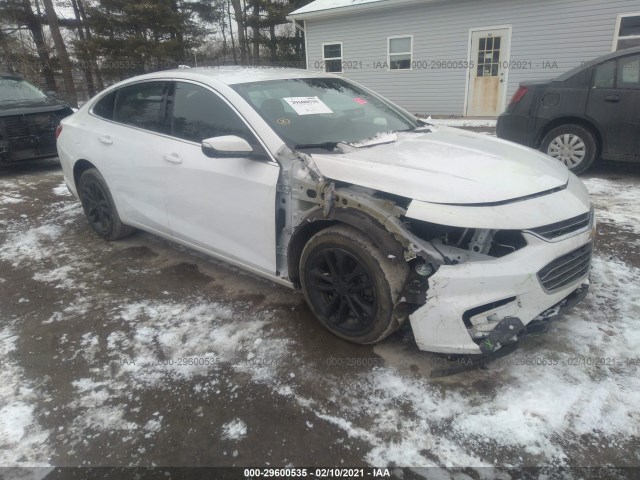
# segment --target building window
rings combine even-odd
[[[406,36],[404,37],[397,37],[389,38],[388,43],[389,69],[411,69],[412,53],[412,36]]]
[[[342,43],[331,43],[327,44],[323,44],[323,61],[325,69],[325,72],[334,73],[342,73]]]
[[[633,47],[640,46],[640,12],[635,13],[618,15],[614,40],[613,51],[620,50]]]
[[[486,36],[479,39],[477,65],[477,77],[494,77],[498,76],[499,72],[501,49],[501,37]]]

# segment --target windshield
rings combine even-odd
[[[295,147],[331,145],[339,142],[353,143],[372,138],[386,132],[405,131],[412,130],[419,127],[415,120],[402,113],[391,104],[342,79],[324,78],[306,78],[269,81],[232,85],[232,87],[262,116],[288,145]]]
[[[23,80],[10,78],[0,78],[0,102],[42,99],[46,97],[41,91],[34,86]]]

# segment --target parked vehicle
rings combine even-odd
[[[561,161],[575,173],[585,172],[597,158],[619,161],[640,161],[640,46],[619,51],[599,57],[550,81],[521,83],[505,112],[498,118],[497,127],[498,137],[536,148]]]
[[[94,231],[109,241],[127,236],[137,228],[171,239],[287,286],[302,289],[311,310],[328,329],[341,338],[366,345],[385,338],[409,318],[419,347],[434,352],[487,355],[516,340],[526,326],[545,321],[586,295],[591,260],[594,219],[589,196],[581,181],[562,165],[544,154],[512,143],[469,132],[427,124],[360,85],[338,76],[304,71],[230,68],[192,69],[149,74],[118,83],[84,105],[76,114],[62,121],[57,145],[68,188],[80,201]]]
[[[61,119],[73,114],[72,109],[61,101],[46,95],[38,89],[18,76],[10,74],[0,74],[0,162],[13,162],[38,158],[57,157],[55,131]]]

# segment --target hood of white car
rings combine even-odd
[[[506,141],[462,130],[437,126],[431,132],[411,133],[399,133],[395,142],[357,148],[348,148],[347,152],[339,154],[313,154],[313,160],[324,177],[362,186],[424,202],[450,204],[478,204],[500,202],[532,195],[566,185],[569,177],[569,170],[558,161],[531,149]]]

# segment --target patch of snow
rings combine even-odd
[[[55,248],[55,241],[61,234],[62,230],[58,225],[46,224],[41,226],[10,234],[5,242],[0,248],[0,259],[11,262],[14,267],[18,267],[22,262],[26,261],[35,262],[40,261],[51,256],[52,249]]]
[[[340,8],[349,6],[360,5],[379,2],[384,0],[316,0],[296,10],[289,15],[295,15],[324,10]]]
[[[162,416],[157,417],[159,418],[154,418],[149,420],[144,426],[144,430],[152,433],[156,433],[161,430]]]
[[[11,357],[16,349],[17,336],[10,326],[5,324],[0,330],[0,357],[2,361],[0,371],[0,467],[41,467],[48,466],[51,453],[48,448],[46,442],[50,433],[41,427],[36,418],[35,408],[42,400],[38,395],[31,382],[26,378],[18,360]]]
[[[463,118],[441,119],[436,119],[430,118],[428,123],[434,123],[432,124],[459,128],[461,127],[484,128],[495,128],[497,120],[493,119],[479,119]]]
[[[33,280],[50,283],[55,283],[57,288],[69,289],[75,284],[74,280],[68,275],[75,270],[71,265],[66,265],[46,272],[39,272],[33,275]]]
[[[53,192],[55,195],[67,197],[68,196],[72,196],[71,192],[68,189],[67,185],[64,182],[59,185],[53,188]]]
[[[375,135],[375,136],[355,142],[349,142],[348,145],[352,147],[359,148],[382,144],[386,143],[390,143],[394,142],[398,140],[398,135],[393,132],[383,132]]]
[[[25,201],[25,198],[17,193],[9,192],[10,193],[5,193],[1,195],[0,196],[0,205],[21,203]]]
[[[598,178],[587,178],[582,180],[589,192],[596,209],[596,217],[598,222],[606,223],[640,235],[640,222],[638,222],[640,211],[640,185],[628,180],[619,179],[613,180]]]
[[[247,424],[242,420],[238,418],[226,423],[222,427],[222,438],[228,440],[239,440],[243,439],[246,435],[247,431]]]

